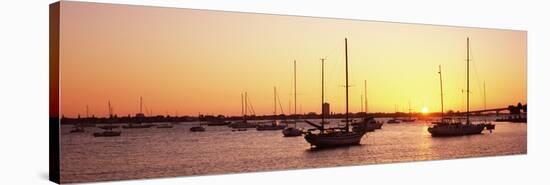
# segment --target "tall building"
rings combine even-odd
[[[322,113],[325,117],[330,115],[330,104],[325,102],[324,104],[323,102],[322,109]]]

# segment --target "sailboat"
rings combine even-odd
[[[205,130],[206,129],[202,126],[201,121],[201,116],[199,113],[198,120],[198,126],[194,126],[190,128],[190,131],[193,132],[204,132]]]
[[[491,132],[495,129],[495,124],[491,123],[488,119],[487,121],[487,116],[484,116],[483,124],[485,125],[485,128]],[[486,101],[486,94],[485,83],[483,84],[484,92],[484,110],[487,110]]]
[[[470,135],[477,134],[481,134],[486,125],[482,124],[475,124],[470,121],[469,102],[469,66],[470,58],[469,53],[470,47],[469,42],[469,38],[467,38],[467,88],[466,95],[467,93],[467,103],[466,120],[465,124],[459,121],[454,121],[451,119],[445,119],[443,113],[443,100],[442,85],[441,70],[439,71],[440,77],[440,81],[442,112],[441,121],[436,123],[432,126],[428,128],[428,132],[433,136],[431,137],[453,136]]]
[[[296,128],[297,126],[297,121],[296,119],[290,123],[294,123],[294,127],[290,127],[290,126],[286,128],[282,131],[284,137],[294,137],[301,136],[303,133],[304,132],[300,129]],[[294,59],[294,77],[293,75],[294,87],[294,115],[297,115],[297,96],[296,91],[297,93],[296,86],[297,88],[296,81],[296,62]],[[324,59],[321,59],[322,63],[324,62]],[[290,115],[290,111],[289,109],[289,113]]]
[[[141,96],[140,98],[140,112],[135,115],[135,118],[137,123],[133,123],[131,122],[127,125],[123,125],[122,128],[128,129],[145,128],[149,128],[155,125],[151,124],[143,124],[143,123],[145,120],[145,115],[142,111],[143,104],[143,100]]]
[[[80,115],[78,115],[78,123],[75,124],[73,128],[74,129],[71,129],[70,133],[81,133],[85,132],[84,127],[82,125],[82,121],[80,117]],[[88,108],[86,105],[86,119],[84,120],[88,120]]]
[[[409,103],[409,107],[408,111],[409,109],[408,117],[404,118],[401,119],[401,122],[415,122],[416,120],[416,119],[412,117],[412,112],[411,112],[412,110],[410,104],[410,100]]]
[[[97,132],[93,133],[93,136],[96,137],[113,137],[120,136],[121,132],[119,131],[115,131],[111,130],[114,128],[118,128],[118,126],[108,125],[106,125],[98,127],[105,130],[101,132]],[[110,100],[108,103],[109,115],[108,120],[109,120],[113,117],[111,103],[110,105]]]
[[[99,125],[96,127],[103,129],[110,129],[119,128],[119,125],[107,124],[103,124],[105,125]],[[108,120],[112,119],[113,117],[113,109],[110,103],[110,101],[108,101],[108,109],[109,115]]]
[[[360,128],[358,125],[363,124],[364,124],[366,131],[369,132],[375,131],[377,129],[381,129],[383,124],[383,122],[376,121],[373,116],[368,116],[367,99],[367,90],[366,92],[367,87],[366,80],[364,81],[365,99],[365,108],[366,106],[365,112],[367,116],[359,121],[359,122],[352,123],[353,127],[352,130],[356,130]]]
[[[277,94],[276,87],[274,87],[274,116],[273,114],[274,119],[269,123],[271,124],[262,124],[257,126],[256,128],[258,131],[277,130],[285,129],[287,125],[280,124],[278,120],[277,119]]]
[[[395,111],[394,116],[394,117],[391,118],[393,119],[388,120],[387,123],[390,124],[396,124],[401,123],[401,120],[395,118],[395,116],[396,115],[398,111],[397,110],[397,105],[395,105],[394,110],[395,108],[394,113]]]
[[[315,127],[317,129],[309,129],[306,133],[304,137],[307,142],[313,147],[318,148],[324,148],[344,146],[356,145],[360,144],[361,139],[366,133],[365,124],[358,124],[356,129],[350,131],[349,103],[349,99],[348,90],[349,87],[348,82],[348,66],[347,43],[347,38],[345,38],[345,51],[346,85],[346,121],[345,127],[325,128],[323,123],[324,119],[323,115],[321,125],[318,125],[310,121],[304,120],[309,124]],[[322,94],[324,94],[324,89],[322,89]],[[324,87],[324,83],[322,86]]]
[[[84,128],[81,124],[80,122],[81,122],[80,116],[78,116],[78,123],[76,123],[72,129],[71,128],[70,133],[81,133],[85,132]]]
[[[244,96],[241,92],[241,104],[242,118],[243,120],[235,122],[230,123],[228,126],[234,129],[237,129],[237,131],[246,131],[247,128],[256,128],[257,124],[255,123],[249,122],[247,121],[248,107],[248,96],[247,92],[244,92]]]

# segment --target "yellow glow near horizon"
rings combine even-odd
[[[368,112],[408,112],[409,104],[412,111],[421,111],[423,107],[440,107],[440,98],[438,66],[442,67],[445,110],[465,110],[466,68],[466,37],[471,37],[470,110],[483,109],[483,85],[486,81],[487,108],[498,108],[527,101],[527,32],[521,31],[407,24],[319,18],[255,14],[91,3],[63,1],[61,5],[60,72],[61,113],[69,117],[85,114],[87,104],[90,115],[105,116],[108,112],[107,101],[111,101],[115,115],[133,115],[139,111],[139,96],[144,98],[144,112],[151,112],[156,115],[176,114],[185,115],[210,114],[241,115],[241,93],[246,91],[257,115],[267,115],[273,112],[273,86],[276,86],[285,113],[294,112],[292,92],[293,61],[297,60],[297,113],[321,112],[321,58],[325,58],[325,101],[330,103],[331,112],[345,112],[344,38],[348,37],[350,112],[359,112],[365,103],[359,99],[365,94],[363,84],[367,81]]]
[[[429,111],[428,107],[426,107],[424,106],[421,111],[423,114],[428,114],[429,112]]]

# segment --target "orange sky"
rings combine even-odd
[[[75,2],[62,2],[61,17],[60,67],[61,71],[61,112],[66,116],[84,115],[88,104],[91,114],[102,117],[107,114],[107,100],[111,101],[117,115],[134,114],[139,111],[139,97],[143,95],[145,106],[156,114],[196,115],[200,112],[206,114],[240,115],[241,111],[240,93],[247,90],[257,115],[273,114],[273,86],[277,87],[286,114],[291,95],[292,61],[297,60],[298,80],[298,109],[302,108],[302,112],[320,112],[320,58],[326,57],[325,74],[326,99],[335,113],[345,110],[344,39],[348,38],[350,77],[350,108],[352,112],[360,111],[360,97],[363,93],[363,79],[368,81],[369,112],[393,112],[396,103],[401,111],[407,111],[409,101],[414,112],[426,107],[431,111],[440,111],[438,65],[442,66],[444,83],[445,109],[461,110],[465,109],[466,67],[466,37],[470,37],[471,47],[471,109],[483,108],[483,81],[487,85],[487,107],[502,107],[527,100],[527,32],[521,31],[452,27],[286,16],[239,13]]]

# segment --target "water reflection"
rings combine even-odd
[[[125,129],[120,137],[110,138],[94,138],[90,133],[69,134],[71,127],[62,126],[61,155],[61,178],[64,183],[75,182],[137,178],[195,175],[306,168],[398,162],[483,156],[514,154],[525,154],[527,149],[526,124],[510,123],[498,123],[496,132],[478,135],[448,138],[432,138],[427,131],[429,125],[421,123],[405,124],[387,124],[380,130],[368,133],[362,138],[361,145],[329,149],[311,149],[303,137],[283,138],[280,131],[266,131],[260,132],[253,130],[233,133],[228,127],[208,127],[206,132],[199,133],[189,132],[192,123],[176,125],[171,129]],[[299,124],[300,128],[308,125]]]

